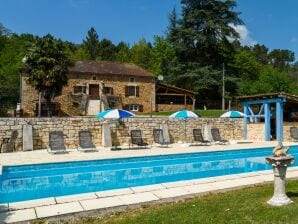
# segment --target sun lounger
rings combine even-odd
[[[136,145],[140,148],[143,147],[147,147],[148,145],[148,143],[144,142],[143,137],[142,139],[142,134],[141,130],[131,130],[131,145]]]
[[[212,143],[208,140],[204,140],[201,129],[193,129],[193,135],[194,143],[199,144],[200,144],[203,145],[201,144],[207,145]]]
[[[217,128],[212,128],[211,130],[211,134],[214,141],[219,143],[220,144],[229,144],[229,141],[221,138],[219,131],[219,129]]]
[[[11,152],[15,151],[15,144],[18,136],[18,132],[17,130],[13,130],[11,134],[11,137],[7,138],[3,138],[0,148],[0,149],[2,153]]]
[[[96,147],[93,142],[92,139],[92,135],[90,131],[88,130],[82,130],[80,131],[79,132],[79,142],[78,151],[86,152],[95,151],[96,151]]]
[[[49,132],[49,147],[48,152],[51,153],[55,154],[58,153],[63,153],[67,152],[64,143],[64,135],[62,131],[53,131]]]
[[[167,146],[171,143],[167,141],[165,141],[163,134],[163,130],[161,129],[153,129],[153,137],[154,143],[156,143],[160,145],[161,146],[162,146],[169,147]]]

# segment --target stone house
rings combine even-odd
[[[69,68],[68,79],[68,84],[64,86],[60,95],[55,97],[52,106],[53,115],[62,116],[94,115],[103,110],[110,108],[123,108],[135,112],[145,112],[156,111],[157,107],[156,100],[156,89],[159,89],[159,94],[163,94],[163,99],[168,95],[171,99],[175,94],[184,97],[182,101],[174,104],[171,100],[163,100],[166,105],[158,106],[161,108],[165,108],[174,110],[192,107],[193,102],[188,99],[194,99],[194,93],[183,89],[172,87],[167,87],[166,92],[160,93],[160,90],[166,88],[162,84],[158,86],[156,82],[155,76],[151,73],[133,64],[105,61],[77,61],[73,67]],[[36,116],[38,112],[38,103],[39,99],[38,92],[27,81],[28,78],[26,73],[22,71],[21,78],[21,107],[25,116]],[[46,116],[45,101],[41,95],[41,114]],[[168,93],[168,89],[171,91]]]

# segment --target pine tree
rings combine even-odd
[[[83,40],[83,46],[88,53],[89,53],[91,61],[92,60],[96,60],[97,56],[98,58],[99,56],[100,43],[98,35],[96,31],[93,27],[91,27],[87,34],[86,39],[87,40]]]

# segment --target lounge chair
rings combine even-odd
[[[193,129],[193,138],[195,143],[198,143],[202,145],[202,144],[207,145],[212,143],[208,140],[204,140],[201,129]]]
[[[92,135],[90,131],[88,130],[82,130],[80,131],[79,132],[79,142],[78,151],[86,152],[95,151],[96,151],[96,147],[93,142],[92,139]]]
[[[49,132],[49,147],[48,152],[51,153],[55,154],[58,153],[63,153],[67,152],[64,143],[64,135],[62,131],[53,131]]]
[[[167,146],[171,143],[167,141],[165,141],[163,134],[163,130],[161,129],[153,129],[153,137],[154,143],[156,143],[160,145],[161,146],[162,146],[169,147]]]
[[[0,148],[0,149],[2,153],[11,152],[15,151],[15,144],[18,136],[18,132],[17,130],[13,130],[11,134],[11,137],[7,138],[3,138]]]
[[[298,141],[298,128],[296,127],[290,127],[290,135],[292,140],[294,141]]]
[[[136,145],[140,147],[147,147],[148,145],[148,143],[144,142],[144,139],[143,141],[141,130],[131,130],[131,145]]]
[[[214,141],[219,143],[220,144],[229,144],[229,141],[221,138],[219,131],[219,129],[217,128],[212,128],[211,130],[211,134]]]

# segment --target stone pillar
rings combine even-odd
[[[266,157],[266,162],[270,164],[272,164],[274,176],[274,194],[273,196],[267,203],[273,206],[280,206],[287,205],[294,202],[292,200],[288,198],[285,192],[286,174],[287,168],[289,164],[293,164],[294,160],[295,159],[291,156],[277,157],[269,156],[271,157]]]
[[[102,146],[107,147],[111,147],[112,145],[112,140],[111,136],[110,123],[106,121],[104,123],[103,121],[102,128]]]
[[[169,134],[168,125],[166,122],[167,121],[163,121],[161,125],[160,126],[160,127],[163,131],[163,137],[165,141],[166,142],[170,142],[170,138]]]
[[[23,128],[23,151],[26,151],[33,150],[33,142],[32,129],[32,125],[24,125]]]

